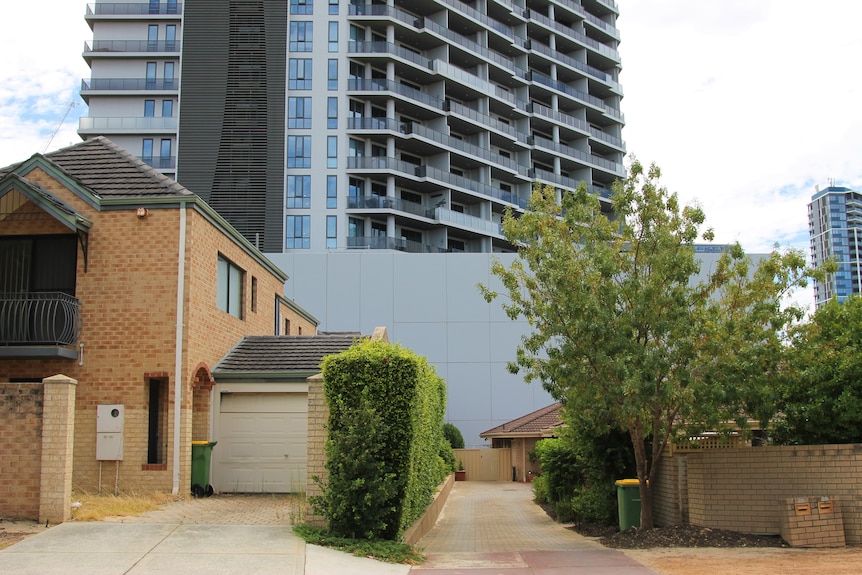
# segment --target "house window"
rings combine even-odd
[[[312,59],[297,59],[291,58],[289,61],[289,71],[288,88],[292,90],[310,90],[312,87]]]
[[[337,136],[327,136],[327,168],[337,168]]]
[[[329,175],[327,178],[327,184],[326,207],[329,209],[333,209],[337,208],[337,176],[333,175]]]
[[[286,207],[292,209],[302,208],[306,209],[310,208],[311,182],[311,175],[289,175],[287,178],[287,188]]]
[[[219,253],[217,264],[217,288],[216,292],[217,304],[218,309],[226,312],[238,318],[242,319],[243,287],[245,272],[240,268]]]
[[[284,323],[284,335],[290,335],[291,322],[290,319],[285,318]]]
[[[338,59],[328,59],[328,90],[338,90]]]
[[[313,15],[313,0],[290,0],[290,15]]]
[[[257,301],[258,281],[256,277],[252,276],[251,281],[251,311],[256,313],[257,309]]]
[[[147,464],[167,464],[167,393],[168,381],[164,378],[149,378],[148,383],[148,425],[147,448]]]
[[[337,245],[337,217],[333,215],[331,216],[327,216],[327,230],[326,249],[336,249]]]
[[[144,117],[153,117],[155,109],[155,100],[144,100]]]
[[[312,109],[312,97],[288,97],[288,129],[307,129],[311,128]]]
[[[311,136],[288,136],[287,168],[311,168]]]
[[[299,22],[291,22],[289,30],[289,52],[312,52],[313,28],[313,23],[308,21],[301,21]]]
[[[338,125],[338,97],[329,97],[327,101],[327,129],[337,129]]]
[[[302,216],[286,215],[285,235],[285,249],[310,249],[310,216],[306,215]]]
[[[328,52],[338,52],[338,31],[339,27],[337,21],[332,21],[328,23]]]

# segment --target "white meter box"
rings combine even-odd
[[[124,405],[97,405],[97,431],[96,458],[100,461],[123,461],[123,438],[124,416]]]

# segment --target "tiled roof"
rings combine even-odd
[[[99,136],[45,155],[44,156],[68,175],[101,198],[132,198],[194,195],[189,190],[140,160],[107,138]]]
[[[516,435],[521,436],[528,435],[541,436],[543,431],[563,424],[560,415],[561,403],[558,402],[488,430],[479,434],[482,438],[489,437],[504,437],[508,435]]]
[[[246,336],[213,369],[213,374],[229,374],[271,372],[275,373],[306,372],[319,370],[322,358],[348,349],[362,337],[359,333],[325,333],[312,336]]]

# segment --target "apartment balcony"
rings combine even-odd
[[[78,357],[77,343],[81,332],[81,319],[80,302],[72,296],[59,292],[47,292],[45,293],[8,293],[0,294],[0,358],[7,359],[38,358],[62,358],[73,359]]]
[[[176,156],[140,156],[137,158],[146,164],[158,170],[163,171],[172,172],[176,170]]]
[[[139,92],[148,94],[159,93],[174,95],[178,94],[180,80],[177,78],[94,78],[82,80],[80,94],[82,98],[88,103],[88,98],[93,95],[128,95],[132,92]]]
[[[624,118],[620,111],[609,106],[601,99],[580,90],[575,89],[568,85],[538,72],[532,71],[528,73],[527,80],[564,94],[600,111],[606,116],[619,122],[624,122]]]
[[[362,94],[368,96],[377,95],[398,97],[402,102],[436,112],[441,113],[445,110],[446,102],[445,100],[391,80],[379,79],[367,79],[351,78],[348,82],[348,92],[352,95]]]
[[[372,195],[359,197],[353,196],[348,198],[348,209],[379,210],[392,210],[430,219],[434,219],[434,210],[426,207],[421,204],[394,197]]]
[[[347,249],[396,250],[411,253],[445,253],[446,249],[400,238],[379,236],[371,237],[366,236],[362,237],[347,237]]]
[[[94,57],[117,57],[126,58],[138,56],[146,58],[172,56],[178,57],[181,51],[181,42],[166,40],[155,41],[141,40],[95,40],[91,45],[85,42],[83,54],[84,58],[90,65]]]
[[[503,238],[502,225],[493,221],[484,219],[445,208],[439,207],[434,209],[434,215],[435,219],[446,224],[459,227],[463,230],[477,232],[481,234],[489,234]]]
[[[109,3],[101,2],[94,4],[87,4],[85,18],[89,20],[95,17],[142,17],[166,16],[175,17],[182,15],[183,9],[183,4],[172,0],[156,1],[152,1],[132,3]]]
[[[178,118],[172,117],[80,117],[78,133],[83,136],[90,135],[113,134],[171,134],[176,133],[178,126]]]

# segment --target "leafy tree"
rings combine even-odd
[[[465,445],[463,437],[459,429],[452,423],[447,422],[443,424],[443,436],[446,438],[453,449],[463,449]]]
[[[593,423],[598,434],[616,429],[630,433],[640,485],[642,528],[652,528],[652,492],[658,462],[673,432],[686,433],[699,424],[714,426],[730,418],[746,423],[741,411],[752,405],[763,415],[769,394],[756,388],[766,382],[781,360],[780,329],[801,315],[797,309],[781,309],[782,297],[791,286],[804,284],[810,274],[801,252],[775,252],[751,272],[749,260],[738,245],[724,255],[706,281],[694,283],[701,266],[693,245],[700,238],[712,240],[712,230],[700,231],[706,218],[700,207],[680,207],[678,198],[659,184],[660,171],[654,164],[647,171],[635,160],[626,179],[614,185],[613,215],[604,214],[597,198],[581,188],[558,196],[554,188],[535,189],[528,209],[518,217],[508,213],[503,224],[504,235],[519,249],[519,258],[508,268],[496,261],[491,270],[500,278],[509,300],[502,305],[510,318],[526,317],[533,332],[524,337],[509,368],[513,373],[523,369],[527,380],[537,380],[572,412]],[[499,294],[479,285],[488,302]]]
[[[792,350],[788,357],[780,402],[783,417],[776,422],[773,440],[781,444],[862,443],[862,298],[853,295],[843,303],[833,300],[818,309],[809,322],[802,325],[793,333]]]

